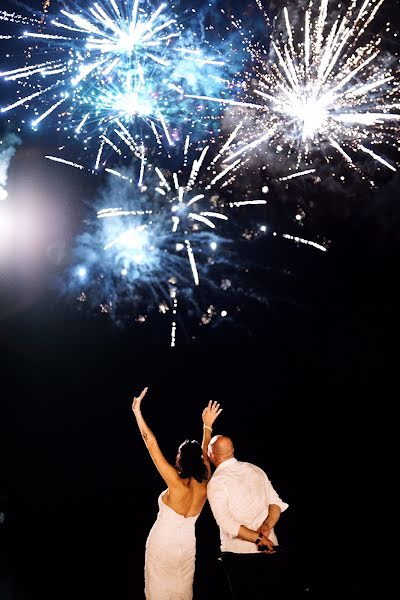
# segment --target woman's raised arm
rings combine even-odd
[[[210,400],[206,408],[202,411],[203,429],[202,447],[203,453],[203,459],[207,467],[208,473],[208,478],[212,477],[211,476],[211,469],[210,462],[208,456],[208,445],[211,439],[212,435],[212,426],[215,420],[223,410],[220,406],[220,404],[215,401]]]
[[[158,444],[156,437],[147,424],[141,413],[141,403],[147,392],[148,388],[146,386],[138,397],[134,397],[132,405],[132,410],[136,418],[136,421],[145,444],[156,467],[162,477],[168,486],[176,482],[180,478],[176,470],[165,458]]]

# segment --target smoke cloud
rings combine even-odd
[[[21,142],[20,138],[16,135],[12,133],[8,133],[0,142],[0,201],[7,199],[7,192],[6,188],[8,172],[11,161],[15,153],[18,146]]]

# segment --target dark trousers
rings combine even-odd
[[[282,553],[278,553],[269,555],[261,552],[257,553],[242,554],[227,552],[222,552],[220,559],[230,588],[232,600],[249,600],[253,598],[264,599],[271,598],[271,600],[282,600],[290,597],[287,584],[290,574],[283,572],[284,561]]]

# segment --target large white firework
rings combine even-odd
[[[283,28],[278,29],[279,18],[272,25],[273,32],[269,52],[251,37],[243,35],[245,48],[251,54],[252,62],[241,78],[228,86],[226,97],[197,97],[204,101],[215,101],[228,106],[225,116],[226,122],[243,125],[234,149],[227,159],[227,163],[249,154],[261,156],[265,164],[272,166],[281,163],[289,172],[284,179],[316,172],[309,168],[321,164],[321,159],[334,165],[339,157],[352,167],[359,170],[361,155],[368,157],[391,171],[396,171],[398,147],[399,95],[398,61],[381,50],[382,36],[370,34],[369,30],[384,0],[351,0],[347,8],[327,0],[321,0],[317,8],[312,1],[305,10],[303,22],[296,17],[296,26],[291,25],[293,10],[283,8]],[[386,23],[386,33],[391,29]]]

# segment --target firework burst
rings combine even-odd
[[[69,139],[79,137],[87,147],[114,136],[116,130],[121,131],[118,121],[129,130],[137,145],[143,145],[143,140],[154,134],[160,145],[163,138],[169,146],[173,144],[170,122],[182,117],[180,104],[176,102],[180,81],[175,79],[182,76],[181,62],[186,65],[186,73],[195,71],[198,79],[206,76],[202,69],[218,67],[223,63],[204,53],[190,29],[186,30],[181,19],[173,11],[169,1],[156,5],[150,0],[111,0],[107,3],[99,1],[85,4],[70,2],[52,20],[48,15],[44,26],[42,18],[29,18],[4,12],[0,13],[0,20],[25,27],[15,38],[23,42],[24,50],[20,65],[14,66],[19,56],[8,50],[8,56],[13,62],[13,68],[3,68],[0,76],[9,86],[16,85],[16,97],[1,108],[2,113],[25,108],[29,116],[30,125],[36,130],[46,121]],[[119,143],[114,140],[107,146],[110,150]]]
[[[233,263],[228,236],[219,233],[219,226],[227,223],[229,210],[252,204],[265,204],[266,200],[226,201],[242,163],[241,158],[228,165],[222,163],[229,151],[234,135],[227,139],[217,152],[212,144],[192,143],[187,135],[181,156],[168,154],[160,165],[142,163],[139,177],[127,168],[105,168],[108,184],[96,205],[96,219],[90,219],[88,228],[77,240],[74,264],[68,275],[68,289],[81,290],[77,297],[83,301],[90,299],[91,303],[122,321],[140,311],[143,320],[148,311],[158,308],[162,313],[172,315],[171,345],[175,345],[178,308],[178,300],[183,305],[193,304],[199,312],[195,290],[223,293],[230,288],[220,271],[225,266]],[[85,166],[48,155],[49,160],[62,162],[81,170]],[[218,284],[212,275],[214,267],[223,279]]]
[[[374,160],[377,165],[394,172],[397,168],[399,105],[399,81],[393,58],[381,51],[381,36],[367,35],[376,15],[384,0],[351,1],[344,12],[339,4],[334,10],[327,0],[321,0],[317,10],[312,2],[304,12],[304,21],[292,27],[289,9],[284,8],[282,28],[280,18],[269,24],[274,31],[268,53],[263,45],[244,35],[244,44],[252,59],[250,68],[243,73],[241,80],[231,83],[227,89],[227,97],[201,97],[202,101],[215,101],[228,106],[225,116],[225,123],[243,124],[234,148],[226,163],[250,154],[260,156],[265,165],[284,173],[285,179],[315,172],[324,163],[329,163],[334,169],[338,158],[361,173],[362,157]],[[386,32],[391,29],[387,23]]]

